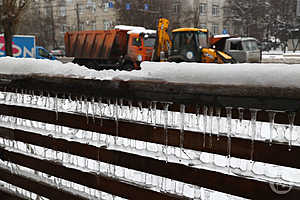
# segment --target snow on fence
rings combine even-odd
[[[298,199],[300,195],[300,138],[298,133],[300,124],[299,109],[299,89],[281,88],[169,83],[151,80],[133,81],[113,80],[109,81],[78,79],[37,75],[0,75],[0,177],[1,183],[0,196],[20,199],[177,199]]]

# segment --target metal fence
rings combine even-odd
[[[299,182],[300,155],[298,127],[300,123],[299,110],[299,90],[294,88],[281,88],[167,83],[155,80],[127,81],[114,80],[108,81],[39,76],[18,76],[0,75],[0,91],[0,182],[2,186],[0,190],[1,199],[221,199],[298,199],[300,195]]]

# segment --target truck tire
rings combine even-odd
[[[129,62],[125,63],[122,67],[121,70],[127,71],[131,71],[134,70],[134,66],[133,63],[130,63]]]

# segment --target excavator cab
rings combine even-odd
[[[187,28],[179,28],[181,29],[176,29],[172,31],[172,46],[170,55],[168,60],[178,62],[183,62],[181,61],[190,62],[197,62],[202,59],[201,58],[201,49],[203,48],[207,48],[208,46],[208,33],[207,29]]]
[[[169,56],[168,61],[179,62],[191,62],[212,63],[234,63],[233,58],[225,53],[209,47],[208,34],[208,29],[188,28],[180,28],[172,31],[172,44],[171,52]]]

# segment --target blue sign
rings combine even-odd
[[[14,57],[18,57],[22,58],[23,57],[30,58],[34,58],[35,56],[35,37],[33,36],[27,36],[15,35],[12,40],[13,54]],[[5,46],[4,37],[2,34],[0,37],[0,57],[1,57],[6,55],[5,50]]]
[[[149,5],[148,4],[144,4],[144,10],[149,10]]]
[[[130,10],[130,3],[126,3],[126,10]]]
[[[225,28],[222,33],[223,34],[228,34],[227,30]]]
[[[109,8],[113,8],[113,2],[109,2],[108,5]]]

